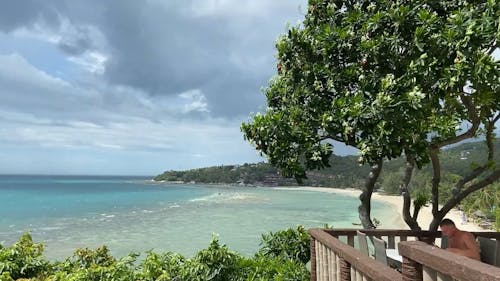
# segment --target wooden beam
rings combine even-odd
[[[472,259],[444,250],[436,246],[429,245],[420,241],[410,241],[406,242],[402,242],[398,244],[399,252],[403,257],[403,259],[407,258],[427,267],[435,270],[458,280],[492,281],[500,281],[500,268]]]

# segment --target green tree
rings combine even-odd
[[[287,176],[294,176],[299,182],[305,178],[307,170],[320,169],[330,166],[328,160],[333,150],[332,140],[360,149],[360,163],[369,163],[372,167],[360,197],[361,203],[359,210],[360,219],[366,229],[374,226],[370,216],[372,192],[381,170],[383,161],[405,155],[407,163],[401,185],[404,201],[403,218],[412,229],[421,229],[416,220],[419,210],[410,213],[411,197],[408,187],[415,167],[421,168],[426,163],[432,163],[433,176],[431,191],[433,219],[429,229],[437,229],[438,223],[448,211],[471,193],[484,187],[500,178],[500,170],[492,165],[495,122],[500,118],[499,63],[491,57],[499,37],[499,1],[372,1],[310,0],[303,24],[292,28],[278,40],[276,46],[278,51],[277,76],[273,78],[265,91],[268,105],[265,113],[256,115],[247,123],[242,124],[242,131],[247,139]],[[481,135],[485,137],[489,150],[485,162],[457,182],[450,200],[439,210],[439,192],[441,173],[439,154],[442,148]]]

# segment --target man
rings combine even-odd
[[[443,236],[446,236],[448,239],[448,246],[445,250],[464,256],[478,260],[480,260],[479,248],[476,242],[474,237],[471,233],[457,229],[453,221],[449,219],[443,219],[440,224],[440,226]]]

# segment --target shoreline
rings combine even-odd
[[[399,216],[390,221],[384,222],[389,228],[405,229],[409,229],[402,216],[403,202],[402,197],[397,195],[391,195],[381,194],[375,191],[372,195],[372,199],[393,206],[398,214]],[[305,186],[303,187],[275,187],[275,189],[290,190],[297,190],[319,192],[334,194],[340,194],[355,197],[359,197],[361,190],[351,188],[347,189],[324,187],[313,187]],[[487,229],[482,228],[475,223],[470,221],[462,222],[462,212],[456,209],[453,209],[444,217],[453,220],[459,229],[461,230],[477,232],[482,231],[492,231]],[[427,230],[433,218],[430,205],[424,207],[420,210],[419,215],[417,220],[419,225],[423,230]]]

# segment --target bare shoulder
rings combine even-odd
[[[470,247],[475,246],[473,247],[477,247],[476,239],[475,238],[473,234],[469,232],[465,231],[461,231],[460,234],[460,239]]]
[[[461,231],[462,239],[466,239],[465,238],[472,240],[475,240],[475,238],[473,234],[469,232],[465,231]]]

